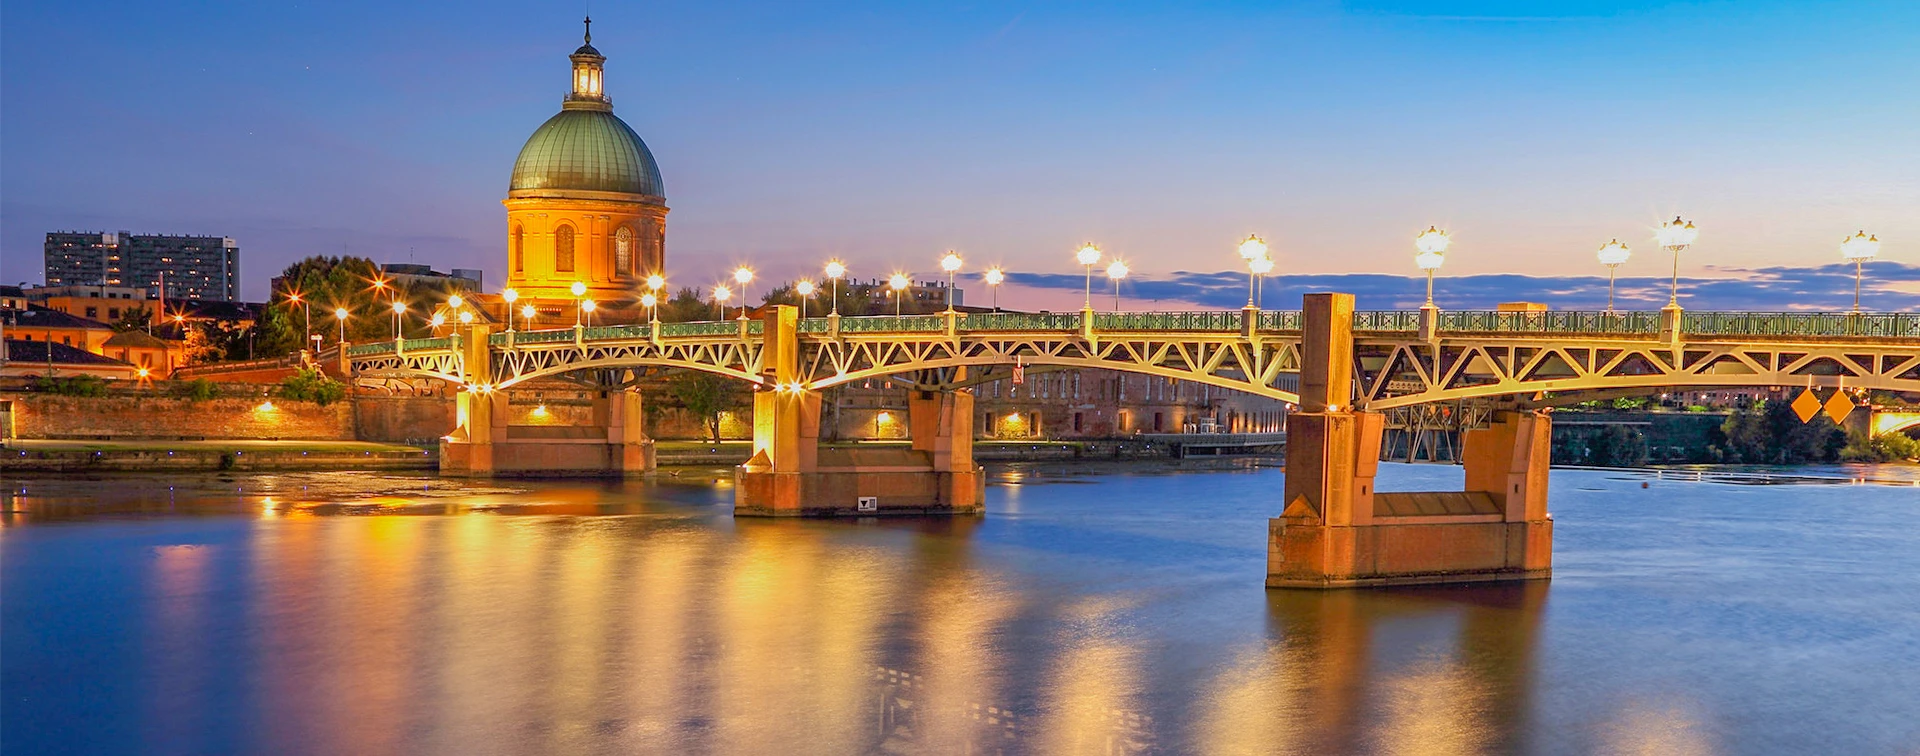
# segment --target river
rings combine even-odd
[[[1278,510],[1279,469],[1186,470],[1141,464],[995,467],[983,518],[955,520],[735,521],[726,471],[691,469],[645,481],[479,482],[385,473],[8,479],[0,549],[0,750],[18,754],[999,753],[1723,753],[1914,754],[1920,745],[1920,484],[1910,468],[1845,468],[1835,477],[1895,482],[1777,485],[1687,480],[1687,472],[1554,471],[1550,496],[1557,537],[1553,580],[1516,585],[1318,593],[1263,589],[1266,518]],[[1379,490],[1458,489],[1458,467],[1384,464]]]

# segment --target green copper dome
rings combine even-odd
[[[649,149],[637,133],[608,110],[568,107],[549,119],[534,132],[520,151],[511,176],[510,191],[532,190],[611,192],[649,196],[664,199],[664,187],[660,171]]]

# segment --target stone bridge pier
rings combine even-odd
[[[775,306],[764,317],[762,364],[765,382],[754,394],[753,456],[735,472],[735,514],[739,516],[839,516],[979,514],[982,510],[983,472],[973,458],[973,395],[966,390],[916,392],[909,400],[909,447],[890,446],[821,448],[818,443],[822,396],[801,384],[796,309],[790,306]]]
[[[1300,412],[1287,418],[1288,444],[1282,515],[1269,520],[1268,587],[1332,588],[1547,578],[1551,570],[1552,520],[1546,509],[1551,421],[1543,412],[1497,412],[1489,428],[1468,431],[1464,439],[1465,490],[1458,492],[1378,493],[1374,487],[1383,427],[1383,415],[1353,408],[1352,294],[1308,294],[1304,306]]]
[[[456,429],[440,440],[440,472],[444,475],[480,477],[501,476],[577,476],[639,474],[655,468],[654,442],[644,432],[642,395],[634,389],[601,390],[594,399],[589,423],[578,426],[510,425],[508,392],[492,390],[487,341],[490,329],[485,324],[462,328],[457,337],[465,385],[457,397]]]

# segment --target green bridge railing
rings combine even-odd
[[[1680,329],[1685,337],[1795,337],[1920,338],[1920,313],[1692,312],[1683,312]],[[1436,322],[1440,333],[1607,335],[1643,337],[1659,335],[1661,313],[1640,311],[1547,311],[1543,312],[1441,311]],[[1094,332],[1242,332],[1246,312],[1241,310],[1179,312],[1094,312],[1092,326]],[[1083,327],[1083,313],[1000,313],[967,313],[954,322],[957,333],[1010,332],[1079,332]],[[842,334],[939,333],[946,331],[947,315],[841,317],[838,328]],[[1418,333],[1421,314],[1418,310],[1355,311],[1352,324],[1355,333]],[[661,337],[739,336],[741,320],[661,323]],[[566,343],[574,341],[574,328],[490,334],[489,343],[497,346]],[[584,341],[648,339],[653,332],[649,324],[595,326],[581,330]],[[1301,329],[1301,311],[1259,311],[1255,330],[1262,332],[1296,332]],[[350,358],[392,354],[395,342],[381,341],[349,346]],[[404,352],[451,349],[453,338],[405,339]],[[799,321],[800,333],[825,334],[831,331],[829,318],[819,317]],[[763,320],[745,320],[746,333],[753,337],[764,333]]]

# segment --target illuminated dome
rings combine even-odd
[[[609,109],[566,108],[549,119],[532,134],[519,153],[512,172],[509,190],[514,193],[549,191],[584,191],[621,193],[664,199],[662,175],[650,150],[638,134]]]

